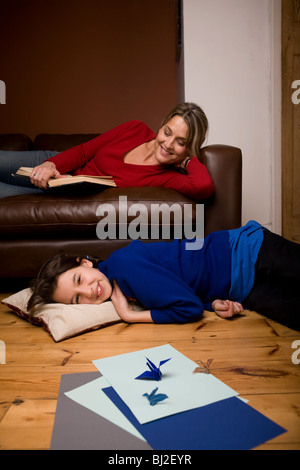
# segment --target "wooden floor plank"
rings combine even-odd
[[[4,417],[1,421],[0,432],[0,449],[21,450],[25,450],[29,449],[36,450],[41,450],[49,448],[49,444],[51,437],[52,429],[54,422],[56,407],[56,400],[16,400],[12,403]]]

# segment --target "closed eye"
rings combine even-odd
[[[82,280],[81,275],[78,275],[77,280],[77,285],[79,286],[81,284]],[[76,305],[77,304],[79,304],[79,294],[77,294],[75,298]]]
[[[164,133],[166,137],[168,137],[172,135],[172,131],[169,127],[165,127],[164,129]],[[187,144],[186,143],[185,139],[179,138],[176,139],[178,144],[179,145],[183,147]]]
[[[82,281],[81,275],[77,275],[76,277],[76,272],[73,277],[73,286],[80,285]],[[79,294],[78,294],[74,297],[76,298],[72,297],[70,304],[79,304]]]

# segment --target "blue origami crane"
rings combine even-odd
[[[146,396],[148,399],[151,406],[153,406],[157,404],[159,402],[164,400],[169,397],[167,395],[162,393],[156,394],[158,388],[157,386],[150,394],[150,396],[148,393],[144,393],[143,396]]]
[[[162,374],[160,370],[160,368],[164,363],[168,362],[171,358],[159,362],[159,367],[156,367],[147,357],[147,366],[148,366],[150,370],[144,372],[135,379],[144,379],[160,381],[162,376]]]

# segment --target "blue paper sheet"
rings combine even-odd
[[[151,422],[140,424],[128,407],[111,386],[103,389],[104,392],[137,429],[154,450],[249,450],[285,432],[284,429],[236,397],[229,398],[212,404],[173,415]]]

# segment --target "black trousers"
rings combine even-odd
[[[287,240],[274,233],[264,230],[264,238],[255,267],[255,280],[252,289],[248,296],[243,302],[244,308],[257,311],[267,317],[283,324],[293,329],[300,330],[300,245]]]

